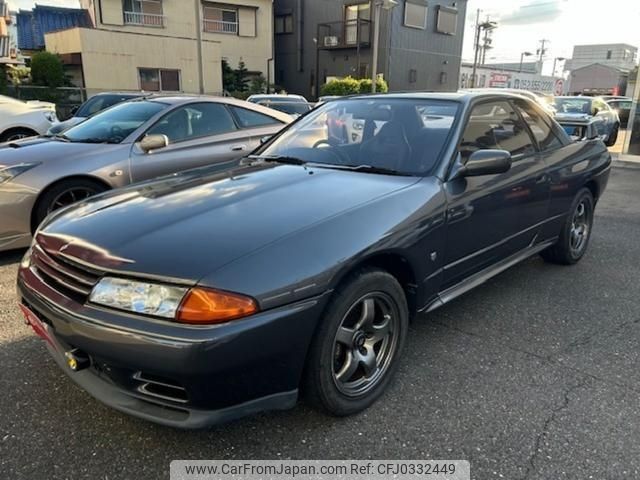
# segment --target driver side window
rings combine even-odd
[[[523,121],[509,102],[503,101],[482,103],[473,108],[463,135],[460,147],[463,163],[467,162],[470,157],[475,151],[491,149],[505,150],[511,153],[513,157],[533,154],[535,150],[532,140]]]
[[[232,132],[237,129],[231,115],[225,106],[220,104],[210,102],[208,103],[190,104],[178,108],[166,115],[147,131],[147,135],[163,134],[167,136],[171,144],[193,139]]]

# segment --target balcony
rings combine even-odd
[[[124,11],[124,21],[125,25],[132,25],[154,27],[160,28],[164,27],[164,15],[158,14],[153,14],[138,12]]]
[[[369,47],[371,43],[371,26],[372,22],[368,20],[359,19],[357,20],[351,20],[318,24],[318,38],[319,40],[318,49],[329,50],[347,49]]]
[[[204,32],[213,33],[238,34],[238,22],[227,21],[207,19],[203,19],[203,28]]]

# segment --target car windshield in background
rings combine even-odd
[[[372,167],[371,172],[378,169],[405,175],[423,175],[429,173],[436,164],[447,141],[459,110],[459,104],[452,101],[404,99],[352,99],[332,101],[312,112],[259,152],[261,156],[294,158],[304,162],[346,167]]]
[[[136,101],[118,105],[94,116],[65,132],[64,136],[72,142],[85,143],[119,143],[159,112],[167,108],[167,104],[155,101]]]
[[[78,110],[75,114],[76,117],[81,117],[83,118],[88,117],[107,108],[116,104],[135,97],[134,96],[118,95],[98,95],[86,101]]]
[[[585,98],[586,99],[576,98],[557,98],[554,100],[554,104],[558,112],[559,113],[578,114],[582,114],[591,115],[591,106],[592,102],[591,99]]]
[[[612,108],[620,110],[631,110],[632,106],[632,102],[630,101],[610,101],[609,104]]]
[[[264,106],[270,108],[292,115],[302,115],[310,111],[311,107],[309,104],[300,102],[277,102],[263,101],[258,103]]]

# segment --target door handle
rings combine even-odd
[[[244,144],[240,144],[242,145],[235,145],[231,147],[231,151],[243,151],[247,149],[247,146]]]
[[[546,173],[536,178],[536,184],[539,184],[546,183],[549,181],[549,177]]]

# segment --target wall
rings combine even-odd
[[[455,90],[460,64],[466,12],[466,0],[442,0],[429,2],[427,30],[414,29],[404,26],[404,0],[390,12],[382,11],[378,71],[389,81],[391,90]],[[294,32],[290,34],[276,35],[276,84],[282,85],[287,91],[312,97],[314,93],[312,86],[316,65],[316,45],[315,40],[318,35],[317,24],[343,21],[345,4],[356,3],[343,0],[276,0],[274,10],[276,15],[290,13],[294,14]],[[372,48],[362,46],[359,56],[355,48],[320,51],[320,77],[340,77],[348,75],[358,76],[358,63],[371,65]],[[452,6],[456,2],[458,10],[458,30],[455,36],[444,35],[436,32],[436,21],[437,5]],[[417,82],[409,83],[410,69],[417,69]],[[298,69],[300,45],[302,49],[302,70]],[[446,83],[440,83],[442,71],[446,74]],[[300,20],[303,19],[303,32],[299,38]],[[302,15],[297,11],[300,3],[304,9]],[[371,30],[373,39],[373,24]]]
[[[151,36],[120,32],[116,33],[102,30],[78,28],[46,35],[47,50],[60,54],[81,52],[85,83],[89,95],[102,91],[115,90],[139,90],[138,67],[177,69],[181,70],[181,88],[186,93],[198,93],[198,77],[196,41],[189,39]],[[205,93],[222,93],[221,62],[220,43],[205,41],[203,46]]]
[[[636,65],[637,48],[633,46],[624,44],[604,44],[602,45],[589,45],[575,46],[571,63],[571,69],[573,70],[581,68],[585,66],[597,63],[617,68],[630,70]],[[612,51],[611,59],[607,59],[607,52]]]
[[[200,25],[203,40],[220,44],[221,56],[229,61],[234,68],[242,58],[250,71],[262,72],[266,77],[267,67],[267,60],[273,56],[273,6],[271,0],[223,0],[220,4],[238,7],[239,13],[239,35],[232,34],[204,32]],[[81,0],[88,3],[95,3],[96,22],[99,29],[114,31],[135,33],[160,37],[170,37],[184,39],[196,39],[196,15],[194,0],[162,0],[162,10],[165,22],[163,27],[124,25],[123,4],[122,0]]]

